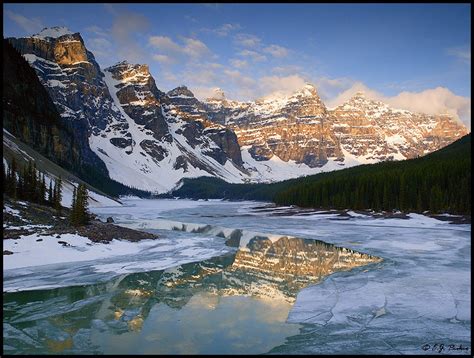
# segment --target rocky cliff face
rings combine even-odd
[[[367,161],[414,158],[439,149],[468,133],[467,129],[450,115],[429,115],[391,108],[382,102],[367,99],[363,93],[358,93],[347,102],[329,112],[333,130],[340,142],[343,149],[355,156],[364,157]]]
[[[254,102],[241,103],[227,100],[221,92],[205,101],[210,120],[226,125],[235,131],[243,151],[247,150],[251,157],[256,161],[267,162],[275,156],[285,162],[292,162],[312,168],[324,167],[329,162],[339,162],[340,166],[350,164],[355,160],[360,163],[370,163],[387,160],[396,160],[412,158],[437,150],[468,133],[467,129],[455,119],[447,115],[429,115],[394,109],[383,103],[367,99],[363,93],[358,93],[347,102],[331,110],[327,109],[313,86],[308,84],[290,96],[273,96]]]
[[[327,161],[328,157],[338,158],[342,156],[335,142],[335,138],[329,133],[326,121],[328,116],[327,110],[313,86],[308,85],[290,96],[265,98],[256,102],[244,103],[229,102],[223,97],[210,99],[207,103],[210,118],[217,122],[225,124],[236,132],[240,145],[248,150],[253,159],[260,161],[267,161],[275,155],[285,162],[292,161],[305,164],[311,168],[323,166]]]
[[[56,105],[51,99],[50,94],[40,82],[35,72],[9,41],[4,40],[4,52],[3,56],[4,64],[3,72],[4,76],[3,91],[3,127],[16,137],[50,159],[77,174],[82,174],[81,168],[94,168],[99,173],[107,175],[105,164],[89,149],[87,132],[84,123],[72,123],[61,118]],[[36,44],[47,53],[48,46],[40,42],[36,39],[32,39],[32,44]],[[24,46],[28,46],[21,42]]]
[[[133,65],[126,62],[121,62],[102,71],[96,62],[92,53],[87,50],[79,33],[73,33],[64,28],[51,28],[29,38],[9,39],[10,43],[19,51],[35,70],[64,121],[72,126],[84,152],[91,154],[110,177],[122,183],[146,190],[163,192],[172,188],[183,177],[207,176],[211,175],[240,182],[240,177],[245,175],[236,136],[231,130],[209,121],[202,109],[203,105],[185,88],[178,88],[166,94],[158,89],[146,65]]]
[[[217,176],[229,182],[264,182],[280,180],[332,170],[364,163],[412,158],[434,151],[452,142],[469,131],[448,115],[429,115],[394,109],[380,102],[369,100],[359,93],[342,105],[330,110],[322,102],[315,87],[309,84],[290,95],[275,95],[252,102],[240,102],[228,100],[221,89],[217,89],[212,97],[201,103],[187,87],[181,86],[166,93],[159,90],[147,66],[121,62],[102,71],[79,34],[63,28],[51,28],[31,37],[9,40],[35,70],[62,118],[75,132],[83,158],[117,181],[141,189],[162,192],[171,190],[184,177]]]

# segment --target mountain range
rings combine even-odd
[[[222,89],[216,89],[214,95],[203,101],[198,100],[186,86],[181,86],[167,92],[159,89],[146,64],[133,64],[123,61],[104,69],[100,68],[92,52],[87,49],[80,34],[61,27],[46,29],[30,37],[6,39],[31,66],[55,107],[48,110],[57,113],[60,124],[74,133],[75,143],[66,149],[73,154],[60,157],[60,161],[74,160],[74,165],[96,168],[99,173],[127,186],[158,193],[168,192],[182,183],[182,179],[204,176],[216,177],[231,183],[252,183],[277,181],[369,163],[416,158],[439,149],[468,133],[467,128],[455,118],[447,114],[431,115],[392,108],[382,102],[371,100],[359,92],[345,103],[334,108],[328,108],[321,99],[316,88],[310,84],[289,95],[273,95],[255,101],[241,102],[227,99]]]

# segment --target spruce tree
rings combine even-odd
[[[46,200],[45,201],[46,191],[45,176],[43,172],[41,182],[39,188],[39,202],[42,204],[44,204]]]
[[[88,193],[86,188],[84,184],[79,184],[77,191],[75,187],[74,188],[72,205],[71,208],[70,221],[72,225],[77,226],[84,225],[88,223],[90,219],[90,215],[88,212]]]
[[[78,219],[77,218],[77,203],[76,205],[77,199],[77,191],[75,186],[73,186],[73,193],[71,209],[70,215],[69,219],[72,225],[76,226],[77,224]]]
[[[54,201],[53,194],[53,187],[52,185],[53,181],[51,178],[49,186],[48,199],[48,204],[51,206],[53,206]]]
[[[54,192],[54,201],[53,205],[56,210],[57,210],[59,216],[60,214],[61,216],[61,211],[62,205],[61,207],[62,193],[62,180],[60,175],[55,183]]]

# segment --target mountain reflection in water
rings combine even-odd
[[[4,294],[4,352],[12,354],[27,353],[62,353],[67,354],[128,353],[264,353],[280,343],[287,337],[298,333],[299,325],[285,323],[287,315],[299,291],[306,286],[316,283],[329,274],[381,261],[377,257],[338,247],[320,241],[284,236],[253,234],[239,230],[221,233],[228,245],[237,247],[237,252],[199,262],[184,264],[170,269],[121,275],[107,282],[90,285]],[[199,230],[204,232],[216,229],[209,227]]]

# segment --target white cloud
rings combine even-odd
[[[189,88],[194,94],[196,98],[203,101],[209,98],[215,94],[214,90],[215,92],[216,87],[209,87],[191,86],[193,87],[189,87]]]
[[[248,48],[255,48],[259,46],[261,42],[260,38],[254,35],[250,34],[238,33],[234,38],[235,42],[240,46]]]
[[[87,40],[87,46],[89,50],[93,53],[95,57],[106,57],[111,53],[112,49],[112,43],[107,39],[102,37],[98,37],[96,38],[92,38]]]
[[[207,46],[201,41],[197,39],[189,38],[184,38],[185,45],[183,48],[183,52],[185,52],[188,56],[195,57],[199,57],[204,56],[211,53],[211,52]]]
[[[200,58],[206,56],[212,57],[212,54],[209,48],[201,41],[197,39],[183,37],[182,40],[185,43],[181,45],[175,42],[171,38],[164,36],[151,36],[149,39],[149,45],[157,49],[160,53],[153,56],[154,59],[162,63],[175,63],[181,61]]]
[[[238,55],[251,58],[254,62],[259,62],[266,61],[267,59],[267,57],[257,52],[252,50],[244,49],[238,53]]]
[[[286,65],[282,66],[277,66],[272,68],[270,71],[279,75],[287,75],[297,73],[302,71],[302,67],[297,65]]]
[[[172,64],[176,62],[175,59],[168,56],[166,55],[156,54],[151,57],[154,59],[154,60],[163,64]]]
[[[248,62],[245,60],[236,59],[232,59],[231,58],[230,63],[232,66],[240,69],[248,67]]]
[[[226,23],[216,28],[212,29],[205,28],[200,31],[209,32],[215,34],[221,37],[225,37],[229,35],[229,33],[238,30],[242,29],[241,28],[240,24],[235,23],[235,24],[230,23]]]
[[[447,54],[453,56],[457,58],[461,61],[465,63],[470,65],[471,63],[471,52],[470,48],[462,47],[454,47],[456,48],[451,48],[447,49]]]
[[[261,95],[265,96],[277,93],[281,95],[288,95],[300,89],[304,86],[306,82],[304,78],[299,75],[291,75],[282,77],[278,76],[265,76],[260,78],[258,82],[260,87],[260,91]]]
[[[180,53],[182,50],[181,46],[174,42],[171,38],[164,36],[151,36],[149,39],[149,44],[155,47],[161,51],[168,52],[173,52]]]
[[[12,12],[14,11],[6,10],[5,12],[10,19],[12,20],[25,31],[30,35],[40,32],[45,27],[41,20],[38,18],[28,18],[22,15]]]
[[[252,78],[248,76],[243,75],[240,71],[227,69],[222,72],[227,76],[239,86],[246,87],[250,86],[254,86],[256,82],[255,79]]]
[[[139,13],[126,10],[122,7],[110,4],[108,4],[107,8],[114,17],[111,31],[111,35],[118,49],[118,55],[121,59],[125,59],[131,62],[140,63],[146,62],[148,56],[143,49],[138,43],[136,36],[147,31],[150,27],[150,23],[147,17]]]
[[[271,45],[269,46],[264,48],[263,51],[270,54],[271,55],[278,58],[282,58],[287,56],[289,51],[284,47],[277,45]]]
[[[84,29],[88,32],[92,33],[97,36],[101,37],[105,37],[109,36],[110,32],[111,31],[107,31],[99,26],[93,25],[86,28]]]

